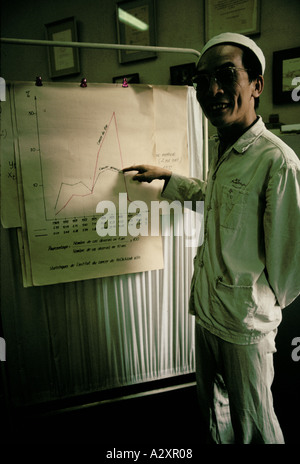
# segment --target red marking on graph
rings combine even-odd
[[[121,146],[120,142],[117,122],[115,112],[113,112],[104,135],[102,139],[97,153],[94,171],[91,187],[88,187],[84,182],[80,181],[72,184],[63,182],[61,183],[57,198],[55,205],[55,210],[58,203],[61,193],[63,186],[66,185],[73,187],[80,184],[88,189],[88,193],[84,194],[72,194],[62,207],[55,214],[57,215],[63,210],[67,207],[71,200],[75,197],[84,197],[88,196],[93,195],[95,187],[97,183],[99,177],[104,171],[109,170],[120,172],[117,168],[110,166],[106,166],[102,168],[99,168],[99,172],[97,177],[98,165],[102,148],[105,140],[110,128],[112,122],[114,122],[116,133],[119,150],[120,159],[122,168],[124,167]],[[126,192],[128,201],[130,201],[125,177],[123,173],[125,188]]]

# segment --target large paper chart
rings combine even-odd
[[[185,88],[154,87],[139,85],[124,89],[119,85],[90,85],[86,88],[80,88],[70,84],[47,84],[40,88],[29,84],[15,84],[13,90],[18,150],[16,164],[19,169],[19,196],[22,231],[19,236],[24,258],[23,265],[26,285],[42,285],[163,268],[162,236],[151,236],[150,221],[151,201],[160,201],[161,181],[156,181],[151,184],[132,182],[132,174],[123,175],[122,168],[134,164],[154,164],[165,165],[177,172],[188,175],[187,123],[187,92]],[[100,236],[97,232],[97,224],[105,212],[107,234]],[[137,231],[145,220],[150,232],[141,236]],[[147,206],[142,216],[139,206],[141,201]],[[102,216],[97,213],[98,204],[103,205]],[[103,207],[108,204],[115,207],[109,210]]]

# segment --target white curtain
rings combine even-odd
[[[164,257],[164,269],[155,271],[40,287],[22,288],[16,229],[2,229],[2,317],[4,337],[6,342],[6,368],[12,402],[16,405],[25,405],[94,392],[193,372],[195,368],[194,351],[194,320],[188,313],[188,303],[193,266],[193,259],[196,249],[186,246],[185,237],[173,235],[163,237]],[[202,115],[192,87],[188,90],[188,112],[190,175],[202,177]],[[190,212],[189,221],[194,213]]]

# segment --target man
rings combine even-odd
[[[217,129],[219,141],[210,165],[207,182],[189,179],[160,168],[144,165],[130,167],[123,171],[139,171],[133,178],[139,181],[165,180],[163,195],[170,199],[205,201],[204,224],[204,241],[194,260],[194,273],[191,286],[190,312],[196,316],[196,372],[199,403],[206,426],[208,443],[284,443],[284,439],[274,411],[271,389],[273,378],[273,357],[277,327],[281,321],[283,308],[291,303],[299,294],[299,233],[300,227],[299,160],[293,151],[265,128],[261,118],[256,115],[257,104],[264,87],[265,58],[259,47],[250,39],[239,34],[225,33],[212,38],[204,47],[198,64],[195,80],[198,100],[205,115]]]

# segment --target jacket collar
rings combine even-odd
[[[261,116],[258,117],[254,124],[231,146],[225,151],[220,158],[218,154],[219,139],[220,138],[216,137],[213,152],[214,153],[213,157],[215,160],[215,164],[218,165],[218,163],[228,157],[233,150],[237,154],[241,155],[245,154],[247,150],[257,139],[266,129],[263,121]]]
[[[265,129],[265,125],[260,115],[258,118],[254,124],[237,140],[231,148],[235,150],[236,152],[240,154],[244,154],[246,151],[255,141],[262,133]]]

